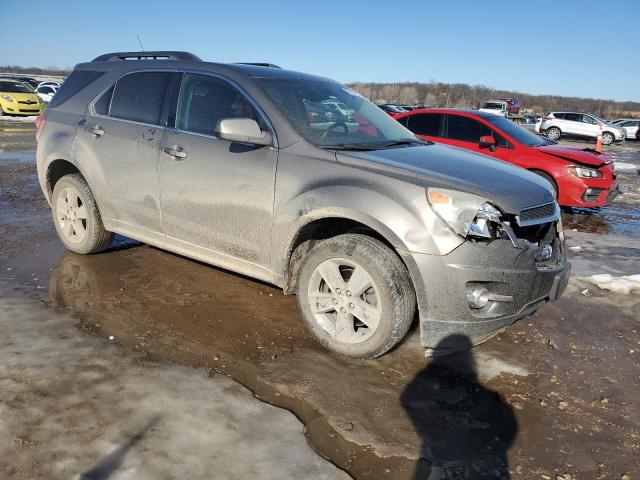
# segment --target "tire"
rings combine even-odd
[[[615,139],[614,135],[610,132],[603,132],[602,137],[602,144],[605,145],[610,145]]]
[[[548,174],[542,171],[538,170],[532,170],[532,172],[546,179],[552,186],[555,193],[556,202],[557,201],[559,192],[557,184],[553,178]]]
[[[344,234],[320,242],[311,249],[304,259],[297,277],[297,300],[305,324],[316,340],[328,350],[350,358],[367,359],[378,357],[392,348],[405,336],[412,323],[416,308],[415,292],[408,272],[398,256],[382,242],[362,234]],[[349,288],[358,290],[353,292]]]
[[[546,135],[547,136],[553,140],[556,140],[560,139],[561,135],[561,130],[556,127],[552,127],[548,129],[547,129],[545,133]]]
[[[77,173],[64,176],[55,184],[51,201],[54,224],[59,237],[67,249],[82,254],[96,253],[108,248],[113,238],[113,233],[105,231],[95,199],[83,176]]]

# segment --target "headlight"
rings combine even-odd
[[[14,102],[15,101],[13,97],[9,95],[1,95],[1,98],[5,100],[10,103]]]
[[[602,173],[595,169],[571,165],[567,167],[570,174],[582,178],[602,178]]]
[[[463,237],[473,237],[489,239],[495,238],[500,224],[501,212],[481,197],[475,195],[448,189],[430,189],[426,190],[429,203],[438,216],[457,234]]]

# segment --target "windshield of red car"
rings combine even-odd
[[[524,128],[519,126],[502,116],[493,115],[491,116],[482,117],[517,142],[527,146],[534,147],[553,144],[552,142],[545,140],[545,138],[537,135]]]

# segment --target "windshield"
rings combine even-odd
[[[0,92],[17,93],[33,93],[33,90],[29,87],[23,84],[18,82],[6,81],[0,81]]]
[[[504,117],[496,116],[491,116],[491,118],[487,115],[484,119],[495,126],[516,141],[524,145],[534,147],[553,144],[555,142],[548,141],[543,137],[536,135],[528,130],[517,125]]]
[[[387,146],[396,142],[422,142],[408,130],[378,107],[351,89],[336,83],[295,79],[267,78],[259,78],[258,82],[272,102],[276,105],[292,126],[304,139],[316,146],[328,148],[371,148]]]

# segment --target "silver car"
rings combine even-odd
[[[531,172],[469,151],[422,141],[365,98],[336,81],[264,65],[206,63],[185,52],[110,53],[76,66],[38,122],[37,166],[40,185],[52,208],[54,226],[66,248],[85,255],[107,249],[116,233],[279,286],[288,294],[296,292],[302,319],[315,338],[328,349],[349,357],[370,358],[382,355],[400,341],[417,317],[422,345],[431,351],[448,335],[463,333],[476,344],[562,294],[569,274],[558,207],[550,183]],[[317,105],[339,104],[342,115],[329,115]]]
[[[562,136],[589,138],[595,139],[601,135],[603,144],[608,145],[615,141],[623,141],[626,137],[626,133],[624,129],[616,125],[610,124],[594,115],[576,112],[551,112],[544,116],[541,122],[536,125],[536,131],[544,134],[553,140],[557,140]]]

